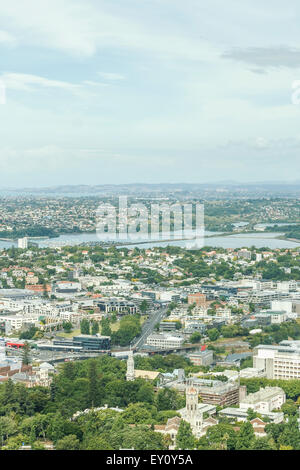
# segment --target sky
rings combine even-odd
[[[300,4],[298,0],[242,0],[94,0],[0,0],[0,188],[40,187],[69,184],[146,183],[209,183],[223,181],[255,182],[262,181],[299,181],[300,159]]]

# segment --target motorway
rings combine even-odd
[[[153,331],[155,327],[156,324],[161,322],[165,315],[167,311],[167,308],[162,308],[157,311],[153,310],[149,311],[149,317],[142,327],[142,332],[136,342],[131,344],[132,349],[138,350],[142,349],[148,337]]]

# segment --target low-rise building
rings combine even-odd
[[[213,351],[208,349],[205,349],[205,350],[192,353],[188,354],[188,356],[187,356],[194,365],[199,366],[208,366],[212,364],[213,362]]]
[[[180,348],[183,344],[184,340],[184,337],[165,334],[151,334],[147,339],[146,344],[149,346],[160,349],[176,348]]]
[[[243,409],[230,407],[228,407],[221,410],[219,411],[219,415],[222,416],[227,417],[227,418],[243,422],[248,421],[248,411]],[[264,418],[268,418],[271,423],[279,424],[279,423],[283,422],[284,418],[284,413],[282,412],[260,412],[261,416]]]
[[[286,400],[286,395],[284,391],[279,387],[265,387],[267,388],[262,388],[258,391],[254,393],[247,395],[244,399],[240,401],[240,409],[246,410],[250,408],[258,412],[270,412],[276,409],[280,409]]]
[[[234,382],[229,382],[225,383],[218,380],[194,379],[193,382],[194,387],[197,389],[203,403],[207,403],[215,405],[223,406],[237,404],[239,403],[239,384]]]

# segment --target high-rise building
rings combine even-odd
[[[29,238],[26,237],[18,239],[18,248],[21,249],[27,249],[28,247],[28,239]]]

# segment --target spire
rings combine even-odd
[[[127,367],[126,379],[127,381],[131,381],[135,380],[134,360],[133,356],[133,352],[130,346],[130,350],[128,354]]]

